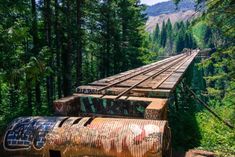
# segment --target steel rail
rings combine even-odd
[[[128,77],[122,80],[118,81],[106,86],[99,89],[96,91],[101,91],[116,85],[125,81],[139,75],[148,73],[152,71],[156,68],[158,68],[164,65],[165,64],[170,63],[168,62],[172,62],[172,60],[169,60],[169,61],[161,63],[162,64],[155,65],[155,66],[150,68],[143,71],[138,72],[138,73]],[[179,59],[185,56],[185,54],[182,55],[176,58]]]
[[[116,100],[120,98],[120,97],[124,95],[137,86],[147,80],[154,77],[155,76],[156,76],[166,71],[171,67],[177,62],[180,60],[182,60],[182,58],[178,58],[178,59],[174,61],[169,65],[159,71],[158,71],[155,73],[145,78],[133,85],[129,88],[125,90],[119,94],[117,96],[114,100]],[[185,57],[185,55],[183,59],[187,58],[188,56]]]
[[[149,65],[144,65],[146,66],[141,67],[131,70],[132,72],[127,73],[121,76],[114,78],[113,78],[110,80],[104,82],[108,83],[112,81],[116,81],[114,80],[120,79],[129,75],[131,75],[131,76],[128,77],[130,77],[133,75],[131,74],[135,74],[136,73],[137,75],[140,74],[145,71],[156,66],[161,65],[161,64],[166,62],[170,60],[174,60],[173,59],[181,57],[183,54],[179,55],[181,56],[177,55],[179,56],[173,56],[163,60],[153,63]],[[121,74],[116,74],[119,75]],[[93,85],[92,82],[91,84]],[[105,89],[100,89],[103,90]],[[123,73],[125,73],[124,71]],[[113,77],[112,75],[111,77]]]
[[[157,83],[157,84],[152,87],[152,89],[156,89],[157,88],[167,79],[177,70],[190,59],[195,56],[193,55],[191,55],[189,59],[185,58],[185,61],[184,61],[174,69],[171,71],[171,73],[166,76],[162,79],[161,80],[161,81]]]
[[[145,69],[153,67],[160,64],[160,63],[165,62],[170,60],[174,60],[172,59],[176,58],[180,56],[174,56],[167,58],[163,60],[158,61],[149,65],[146,65],[142,67],[136,68],[130,71],[132,72],[128,73],[127,73],[121,76],[114,78],[113,78],[109,80],[104,82],[108,83],[112,81],[114,81],[118,79],[122,78],[135,73],[138,71],[140,72],[141,71]],[[116,76],[120,75],[121,74],[117,74]],[[110,78],[113,77],[112,75]],[[125,73],[124,71],[123,73]]]

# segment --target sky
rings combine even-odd
[[[170,0],[141,0],[141,3],[144,4],[151,5],[162,2],[168,1]]]

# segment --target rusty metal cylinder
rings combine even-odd
[[[130,157],[171,157],[170,134],[170,130],[167,121],[136,119],[103,118],[79,117],[21,117],[14,120],[9,126],[1,142],[0,152],[1,156],[24,157],[38,156],[49,157],[68,157],[91,156],[107,156]]]

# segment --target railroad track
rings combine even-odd
[[[129,76],[127,75],[131,75],[129,74],[125,75],[125,78],[117,81],[106,86],[99,89],[97,90],[100,91],[101,91],[114,86],[119,84],[125,81],[133,78],[140,75],[144,75],[151,72],[155,70],[157,70],[163,66],[165,66],[165,64],[168,64],[172,62],[172,60],[167,60],[167,62],[157,62],[158,64],[152,66],[146,69],[139,71],[141,72],[135,73],[135,72],[133,73],[135,74],[131,73],[132,74],[134,75]],[[185,58],[185,55],[180,55],[182,56],[177,56],[177,58],[173,58],[177,61],[182,58]]]
[[[194,56],[192,55],[189,56],[187,53],[180,55],[168,58],[159,62],[154,63],[148,66],[146,66],[132,70],[127,73],[117,77],[115,77],[107,81],[104,81],[107,83],[112,82],[114,83],[109,84],[98,89],[98,92],[108,89],[112,87],[118,86],[122,83],[128,80],[133,79],[140,76],[144,77],[142,79],[126,89],[119,93],[115,99],[116,100],[123,96],[127,94],[133,89],[137,87],[139,85],[146,81],[155,79],[157,77],[170,69],[176,65],[177,65],[171,72],[164,77],[155,84],[152,88],[152,89],[156,89],[177,70],[189,59]],[[106,92],[101,96],[102,97],[106,95]]]
[[[174,89],[175,86],[179,80],[186,70],[188,66],[194,58],[198,52],[197,50],[194,50],[189,53],[185,53],[167,58],[163,60],[154,63],[138,68],[128,71],[100,80],[93,82],[86,86],[82,86],[77,88],[77,93],[92,94],[102,94],[101,98],[106,95],[110,95],[110,91],[116,91],[111,93],[111,95],[116,95],[116,100],[123,96],[129,95],[132,91],[141,90],[153,91],[153,92],[161,90],[169,92]]]
[[[144,78],[140,81],[128,88],[119,94],[115,99],[115,100],[121,97],[122,96],[126,95],[131,90],[139,85],[145,81],[147,81],[147,80],[152,78],[152,79],[166,71],[178,62],[185,59],[188,56],[181,56],[181,57],[177,59],[172,62],[171,61],[167,62],[167,65],[163,65],[164,67],[164,68],[150,75],[145,78]]]
[[[160,61],[152,63],[153,64],[149,64],[135,69],[124,72],[120,74],[117,74],[113,76],[106,78],[108,80],[104,82],[109,83],[116,80],[120,80],[119,79],[127,77],[131,75],[136,75],[134,76],[141,74],[145,73],[143,72],[148,72],[152,70],[152,68],[156,68],[154,67],[164,64],[165,62],[173,60],[179,58],[179,57],[184,55],[185,54],[180,54],[182,55],[174,56],[170,57]]]

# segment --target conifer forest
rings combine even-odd
[[[167,109],[167,113],[171,134],[171,141],[173,156],[175,152],[186,152],[191,149],[198,149],[212,152],[220,157],[235,157],[235,151],[235,22],[235,0],[194,0],[195,8],[195,17],[185,20],[179,20],[173,21],[169,18],[160,23],[155,23],[152,31],[146,31],[146,24],[148,17],[145,11],[149,6],[138,0],[0,0],[0,136],[4,135],[6,128],[13,119],[24,116],[54,116],[53,101],[70,96],[75,93],[78,86],[86,85],[92,82],[149,64],[159,61],[168,57],[181,54],[188,50],[196,49],[206,52],[203,57],[196,57],[186,72],[181,84],[176,85],[173,95],[177,99],[177,103],[170,100]],[[229,127],[219,120],[188,92],[181,86],[185,83],[195,92],[195,96],[207,104],[214,112],[232,127]],[[173,0],[176,9],[183,0]]]

